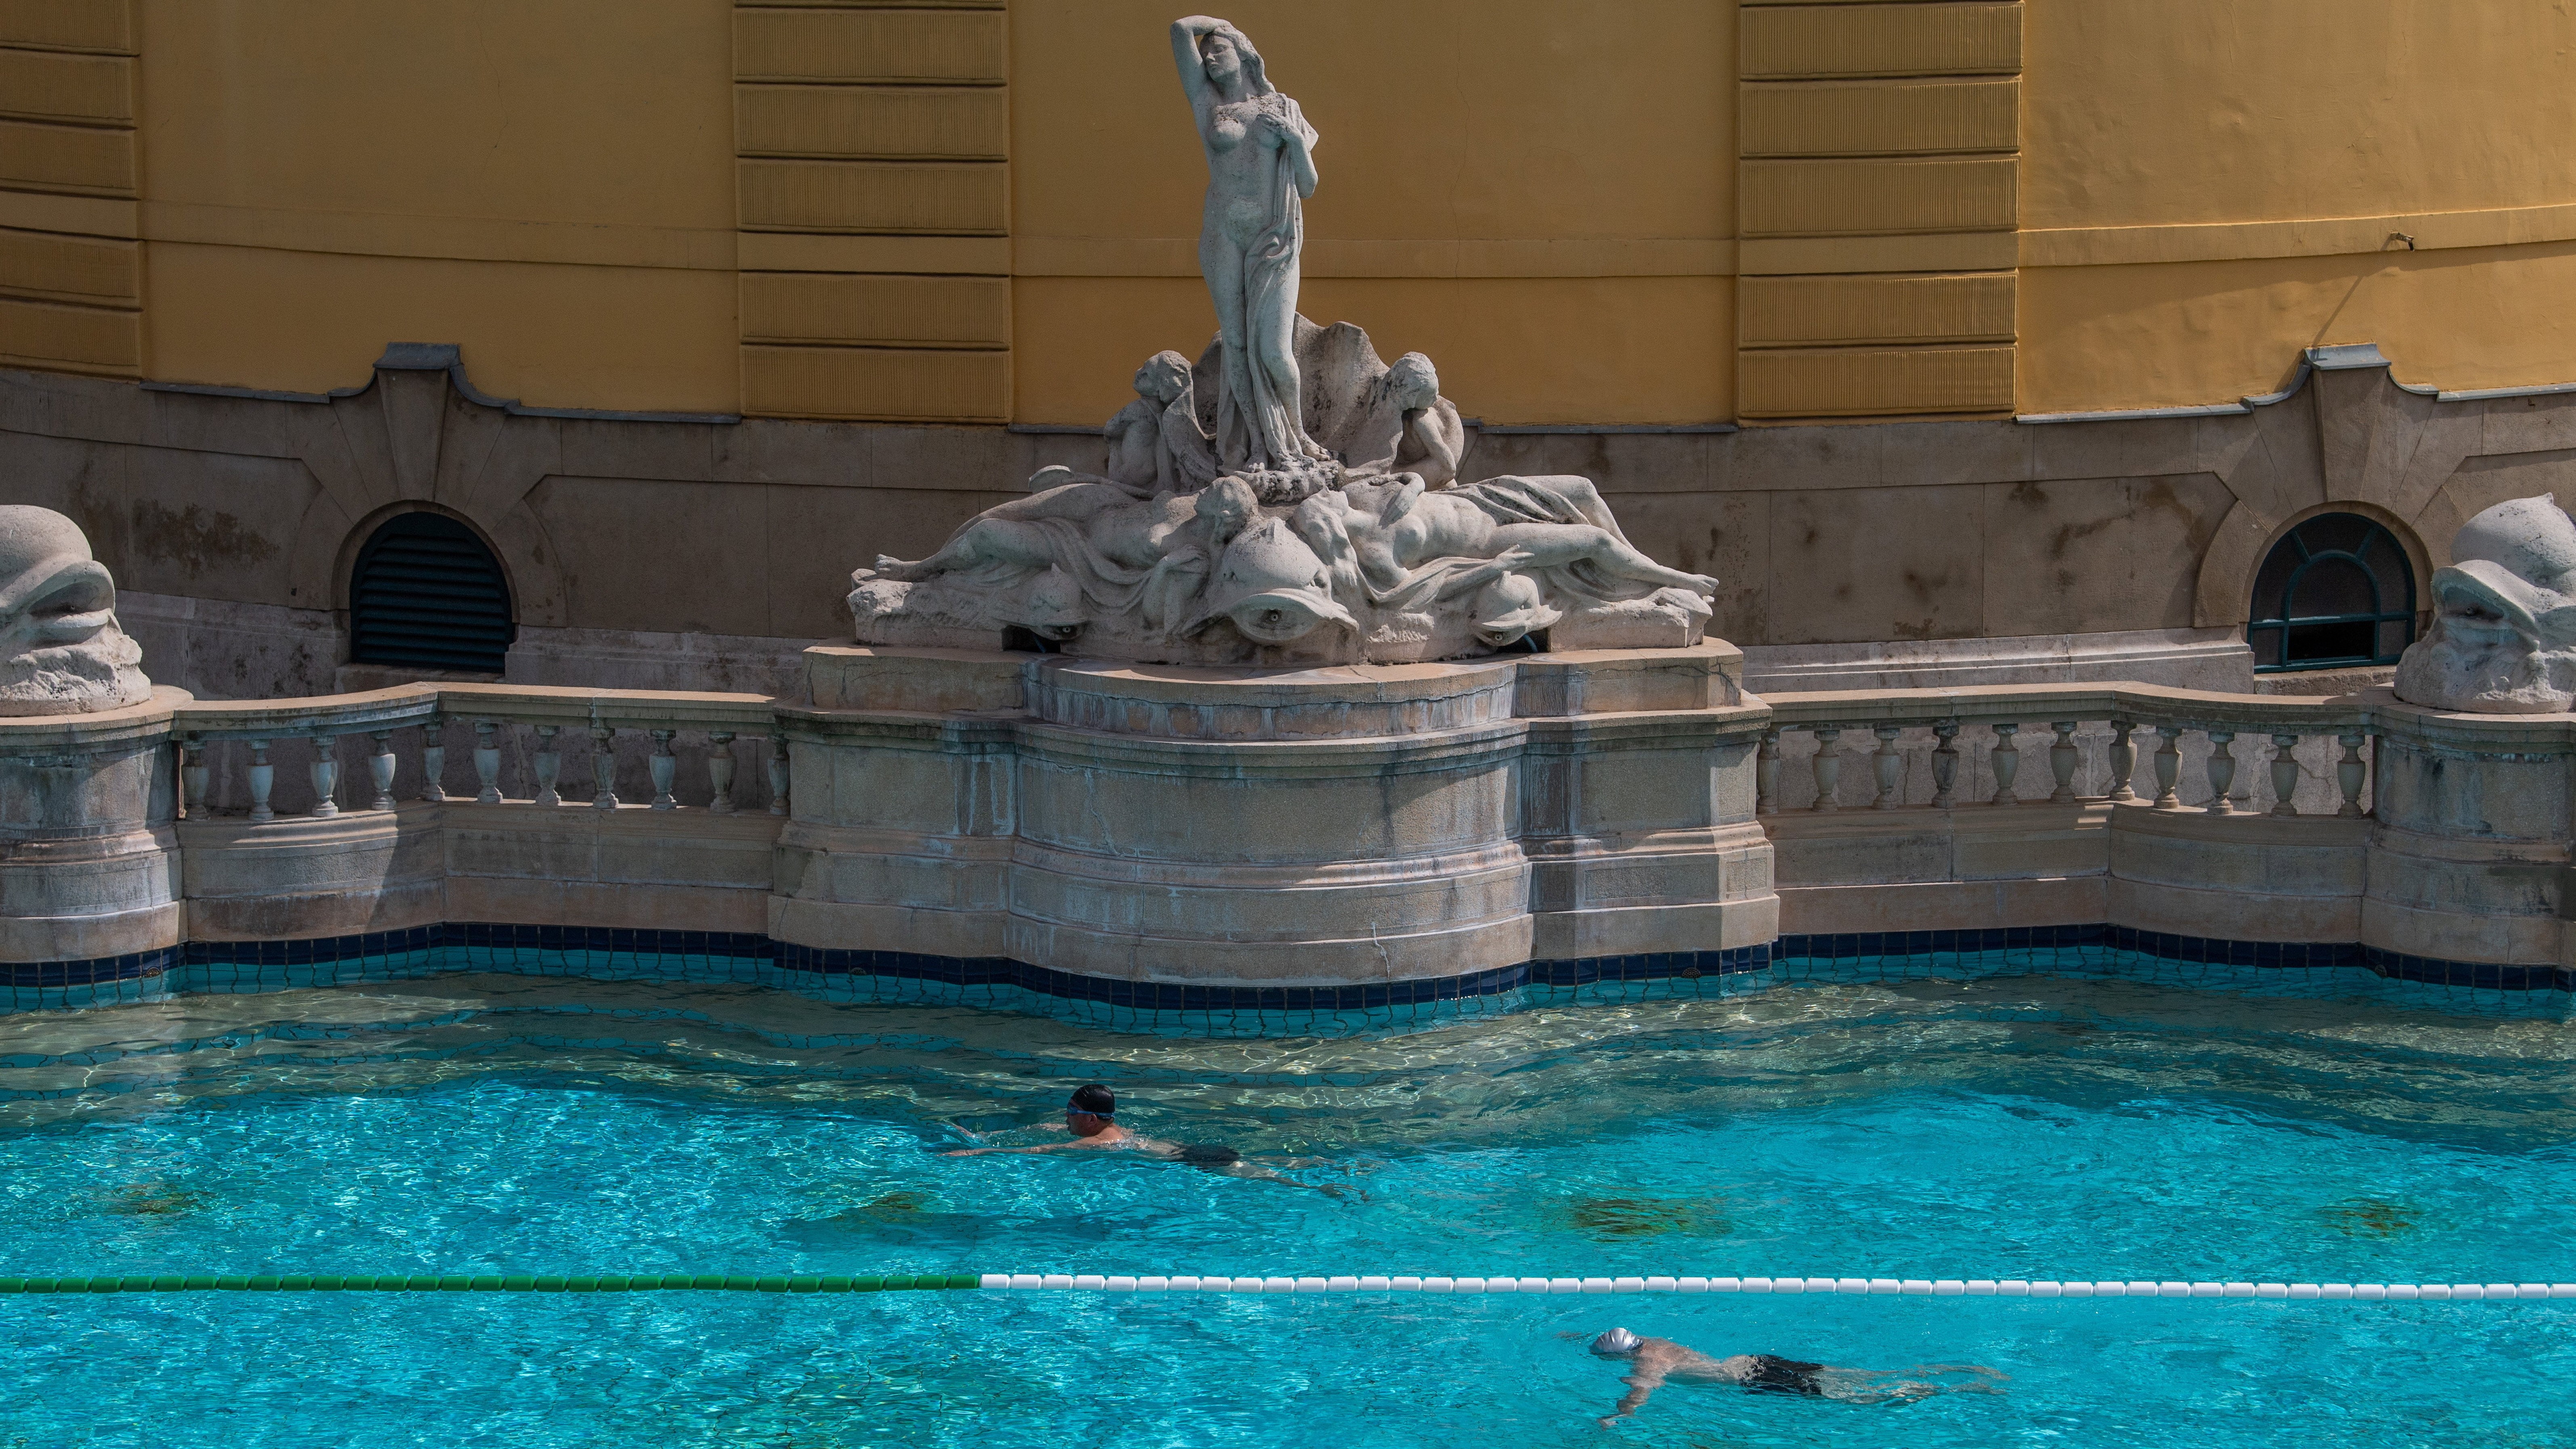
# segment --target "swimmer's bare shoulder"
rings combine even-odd
[[[1656,1377],[1704,1382],[1740,1382],[1752,1372],[1753,1358],[1749,1354],[1717,1359],[1669,1339],[1644,1337],[1634,1360],[1643,1369],[1650,1369]]]
[[[1112,1125],[1088,1138],[1078,1138],[1065,1145],[1077,1149],[1122,1150],[1135,1151],[1162,1158],[1178,1158],[1181,1152],[1180,1146],[1147,1137],[1118,1126]]]

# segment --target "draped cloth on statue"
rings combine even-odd
[[[1274,166],[1265,227],[1245,248],[1243,259],[1243,348],[1227,347],[1219,387],[1215,437],[1218,455],[1228,470],[1292,468],[1302,461],[1328,456],[1306,433],[1294,399],[1282,398],[1264,368],[1252,364],[1256,355],[1292,356],[1303,237],[1302,202],[1292,167]],[[1311,145],[1319,138],[1293,99],[1275,91],[1258,102]]]

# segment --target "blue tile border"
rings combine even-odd
[[[2106,948],[2182,963],[2258,968],[2358,968],[2388,979],[2444,986],[2507,991],[2576,991],[2576,967],[2465,962],[2409,955],[2352,943],[2269,943],[2198,937],[2097,924],[1967,930],[1783,936],[1770,947],[1775,960],[1847,961],[1877,957],[1911,957],[2035,950]]]
[[[1633,983],[1709,980],[1872,960],[1997,956],[2040,973],[2077,961],[2009,959],[2016,953],[2076,953],[2080,959],[2121,951],[2172,962],[2250,968],[2358,968],[2385,979],[2504,992],[2576,991],[2576,968],[2463,962],[2413,956],[2355,944],[2252,942],[2193,937],[2096,924],[1943,931],[1786,935],[1768,944],[1717,951],[1643,954],[1543,961],[1444,978],[1317,987],[1239,987],[1127,981],[1086,976],[999,957],[954,958],[898,952],[811,947],[775,941],[761,934],[448,922],[396,931],[290,941],[192,942],[178,948],[89,960],[0,964],[0,988],[49,990],[140,982],[186,968],[298,968],[408,955],[453,955],[447,970],[524,964],[476,958],[499,951],[722,960],[811,977],[870,977],[954,987],[1006,987],[1043,996],[1148,1012],[1367,1012],[1495,997],[1531,989],[1561,990]]]

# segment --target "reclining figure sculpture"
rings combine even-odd
[[[1680,647],[1700,642],[1717,580],[1660,565],[1630,544],[1591,480],[1573,476],[1495,477],[1457,487],[1469,440],[1428,356],[1408,352],[1389,367],[1356,325],[1319,328],[1296,312],[1303,237],[1302,202],[1315,188],[1318,133],[1270,82],[1252,42],[1226,21],[1190,16],[1171,27],[1174,55],[1211,169],[1199,256],[1220,327],[1195,367],[1177,352],[1156,353],[1135,374],[1136,400],[1109,421],[1101,474],[1051,466],[1030,479],[1031,496],[985,511],[924,560],[881,559],[854,573],[850,602],[860,643],[996,648],[1033,641],[1110,659],[1191,664],[1415,662],[1491,652],[1542,634],[1553,648]]]

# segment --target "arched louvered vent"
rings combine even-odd
[[[351,581],[352,662],[500,675],[504,670],[506,650],[515,637],[507,579],[494,555],[468,527],[443,515],[422,512],[397,515],[378,529],[360,551]]]

